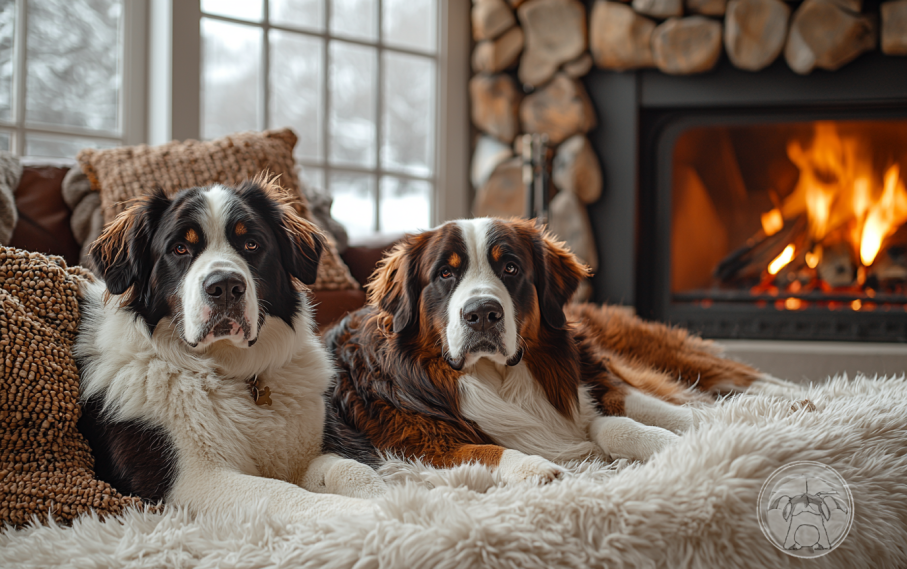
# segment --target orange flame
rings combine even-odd
[[[770,275],[776,275],[781,269],[792,261],[794,257],[794,246],[791,244],[786,246],[782,253],[769,264],[768,271]]]
[[[861,262],[866,266],[870,266],[878,253],[884,239],[894,233],[900,225],[907,221],[907,192],[903,180],[899,179],[899,168],[896,163],[885,172],[883,191],[880,199],[870,206],[864,222],[860,245],[860,254]]]
[[[772,236],[783,228],[784,224],[782,213],[779,209],[776,208],[762,214],[761,221],[766,236]]]
[[[790,141],[787,150],[788,156],[800,171],[797,185],[781,206],[762,215],[762,225],[767,236],[780,230],[784,221],[806,213],[808,237],[817,245],[806,256],[807,265],[814,269],[821,260],[823,242],[832,235],[846,234],[853,251],[866,268],[873,263],[887,238],[894,234],[901,225],[907,222],[907,191],[897,163],[888,167],[880,181],[878,171],[874,171],[870,145],[858,137],[840,135],[834,123],[816,122],[814,139],[805,147],[798,141]]]

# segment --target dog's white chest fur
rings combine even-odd
[[[482,358],[459,379],[460,406],[464,416],[474,422],[500,445],[529,454],[539,455],[549,460],[562,461],[602,455],[602,449],[589,439],[588,427],[596,415],[592,401],[583,387],[579,388],[579,407],[572,418],[564,416],[553,407],[524,362],[512,367],[502,366]]]
[[[285,480],[301,480],[310,462],[320,455],[325,410],[322,395],[333,373],[326,352],[302,316],[293,330],[279,319],[269,317],[262,328],[259,342],[242,350],[222,341],[201,354],[188,350],[165,318],[150,337],[143,321],[117,305],[116,299],[103,300],[104,284],[90,286],[85,292],[88,301],[81,332],[76,345],[76,354],[85,364],[82,370],[82,398],[104,394],[104,403],[114,420],[140,422],[165,429],[172,438],[178,458],[178,477],[191,477],[191,472],[222,464],[243,473]],[[255,405],[246,380],[257,375],[262,388],[269,387],[272,406]]]

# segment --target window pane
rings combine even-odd
[[[329,126],[330,130],[330,157],[332,162],[351,164],[368,167],[375,166],[376,136],[376,49],[354,45],[345,42],[333,41],[330,45],[330,86],[331,96]]]
[[[331,0],[331,8],[330,29],[332,33],[360,39],[377,40],[377,0]]]
[[[9,151],[10,149],[10,142],[11,138],[9,133],[4,132],[0,132],[0,150]]]
[[[334,199],[331,210],[332,217],[343,224],[351,238],[370,235],[374,233],[375,193],[374,179],[371,175],[355,173],[333,172],[330,177],[329,191]]]
[[[0,119],[11,121],[13,62],[13,49],[15,37],[16,4],[14,0],[0,0]]]
[[[246,20],[255,21],[261,21],[263,13],[263,4],[262,0],[201,0],[201,11],[205,13]]]
[[[201,131],[204,138],[215,138],[235,132],[260,129],[260,97],[262,30],[257,27],[229,23],[203,18],[201,24],[202,46],[202,118]]]
[[[435,63],[432,59],[390,52],[384,52],[384,61],[382,159],[383,166],[388,169],[401,170],[415,175],[428,176],[432,174],[433,162],[432,158],[433,146]]]
[[[304,185],[324,190],[325,188],[324,173],[323,169],[306,166],[300,166],[300,171],[299,176]]]
[[[56,137],[52,135],[26,134],[25,143],[25,156],[34,157],[59,158],[74,158],[79,151],[84,148],[112,148],[119,145],[112,141],[65,137]]]
[[[29,0],[28,7],[26,102],[26,120],[57,125],[65,125],[112,131],[118,130],[118,101],[120,85],[119,60],[121,53],[120,28],[122,5],[120,0]]]
[[[383,0],[382,39],[387,44],[426,51],[434,53],[436,49],[436,20],[435,9],[437,0]]]
[[[319,31],[323,31],[324,15],[324,0],[270,0],[269,15],[271,22],[280,25],[294,26]]]
[[[432,189],[432,185],[427,181],[408,180],[392,177],[384,177],[381,181],[380,216],[380,231],[386,233],[395,233],[425,229],[429,229],[431,225],[430,213]]]
[[[272,29],[269,36],[271,41],[270,127],[275,128],[287,126],[293,128],[299,139],[295,149],[296,158],[321,159],[323,155],[322,148],[323,116],[323,55],[324,43],[322,39]]]

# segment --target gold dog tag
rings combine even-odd
[[[259,386],[259,380],[257,375],[248,381],[252,398],[256,405],[265,405],[272,406],[272,401],[270,397],[270,389],[266,385],[262,390]]]

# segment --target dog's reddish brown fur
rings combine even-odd
[[[369,285],[369,305],[345,318],[324,336],[342,369],[331,400],[342,422],[366,436],[377,449],[426,461],[439,467],[475,461],[496,466],[505,450],[460,413],[457,382],[463,372],[454,370],[444,358],[443,313],[423,292],[438,262],[462,261],[463,252],[457,249],[457,226],[449,224],[432,231],[406,237],[382,260]],[[532,273],[534,292],[522,310],[519,328],[525,362],[553,407],[566,417],[576,413],[579,385],[587,385],[602,415],[624,415],[624,398],[630,386],[675,403],[708,398],[726,389],[744,389],[760,376],[750,367],[720,358],[712,344],[678,329],[640,320],[619,307],[601,307],[589,304],[564,306],[588,272],[564,246],[537,229],[531,221],[499,222],[496,235],[509,243]],[[497,260],[502,251],[492,248],[489,254]]]

